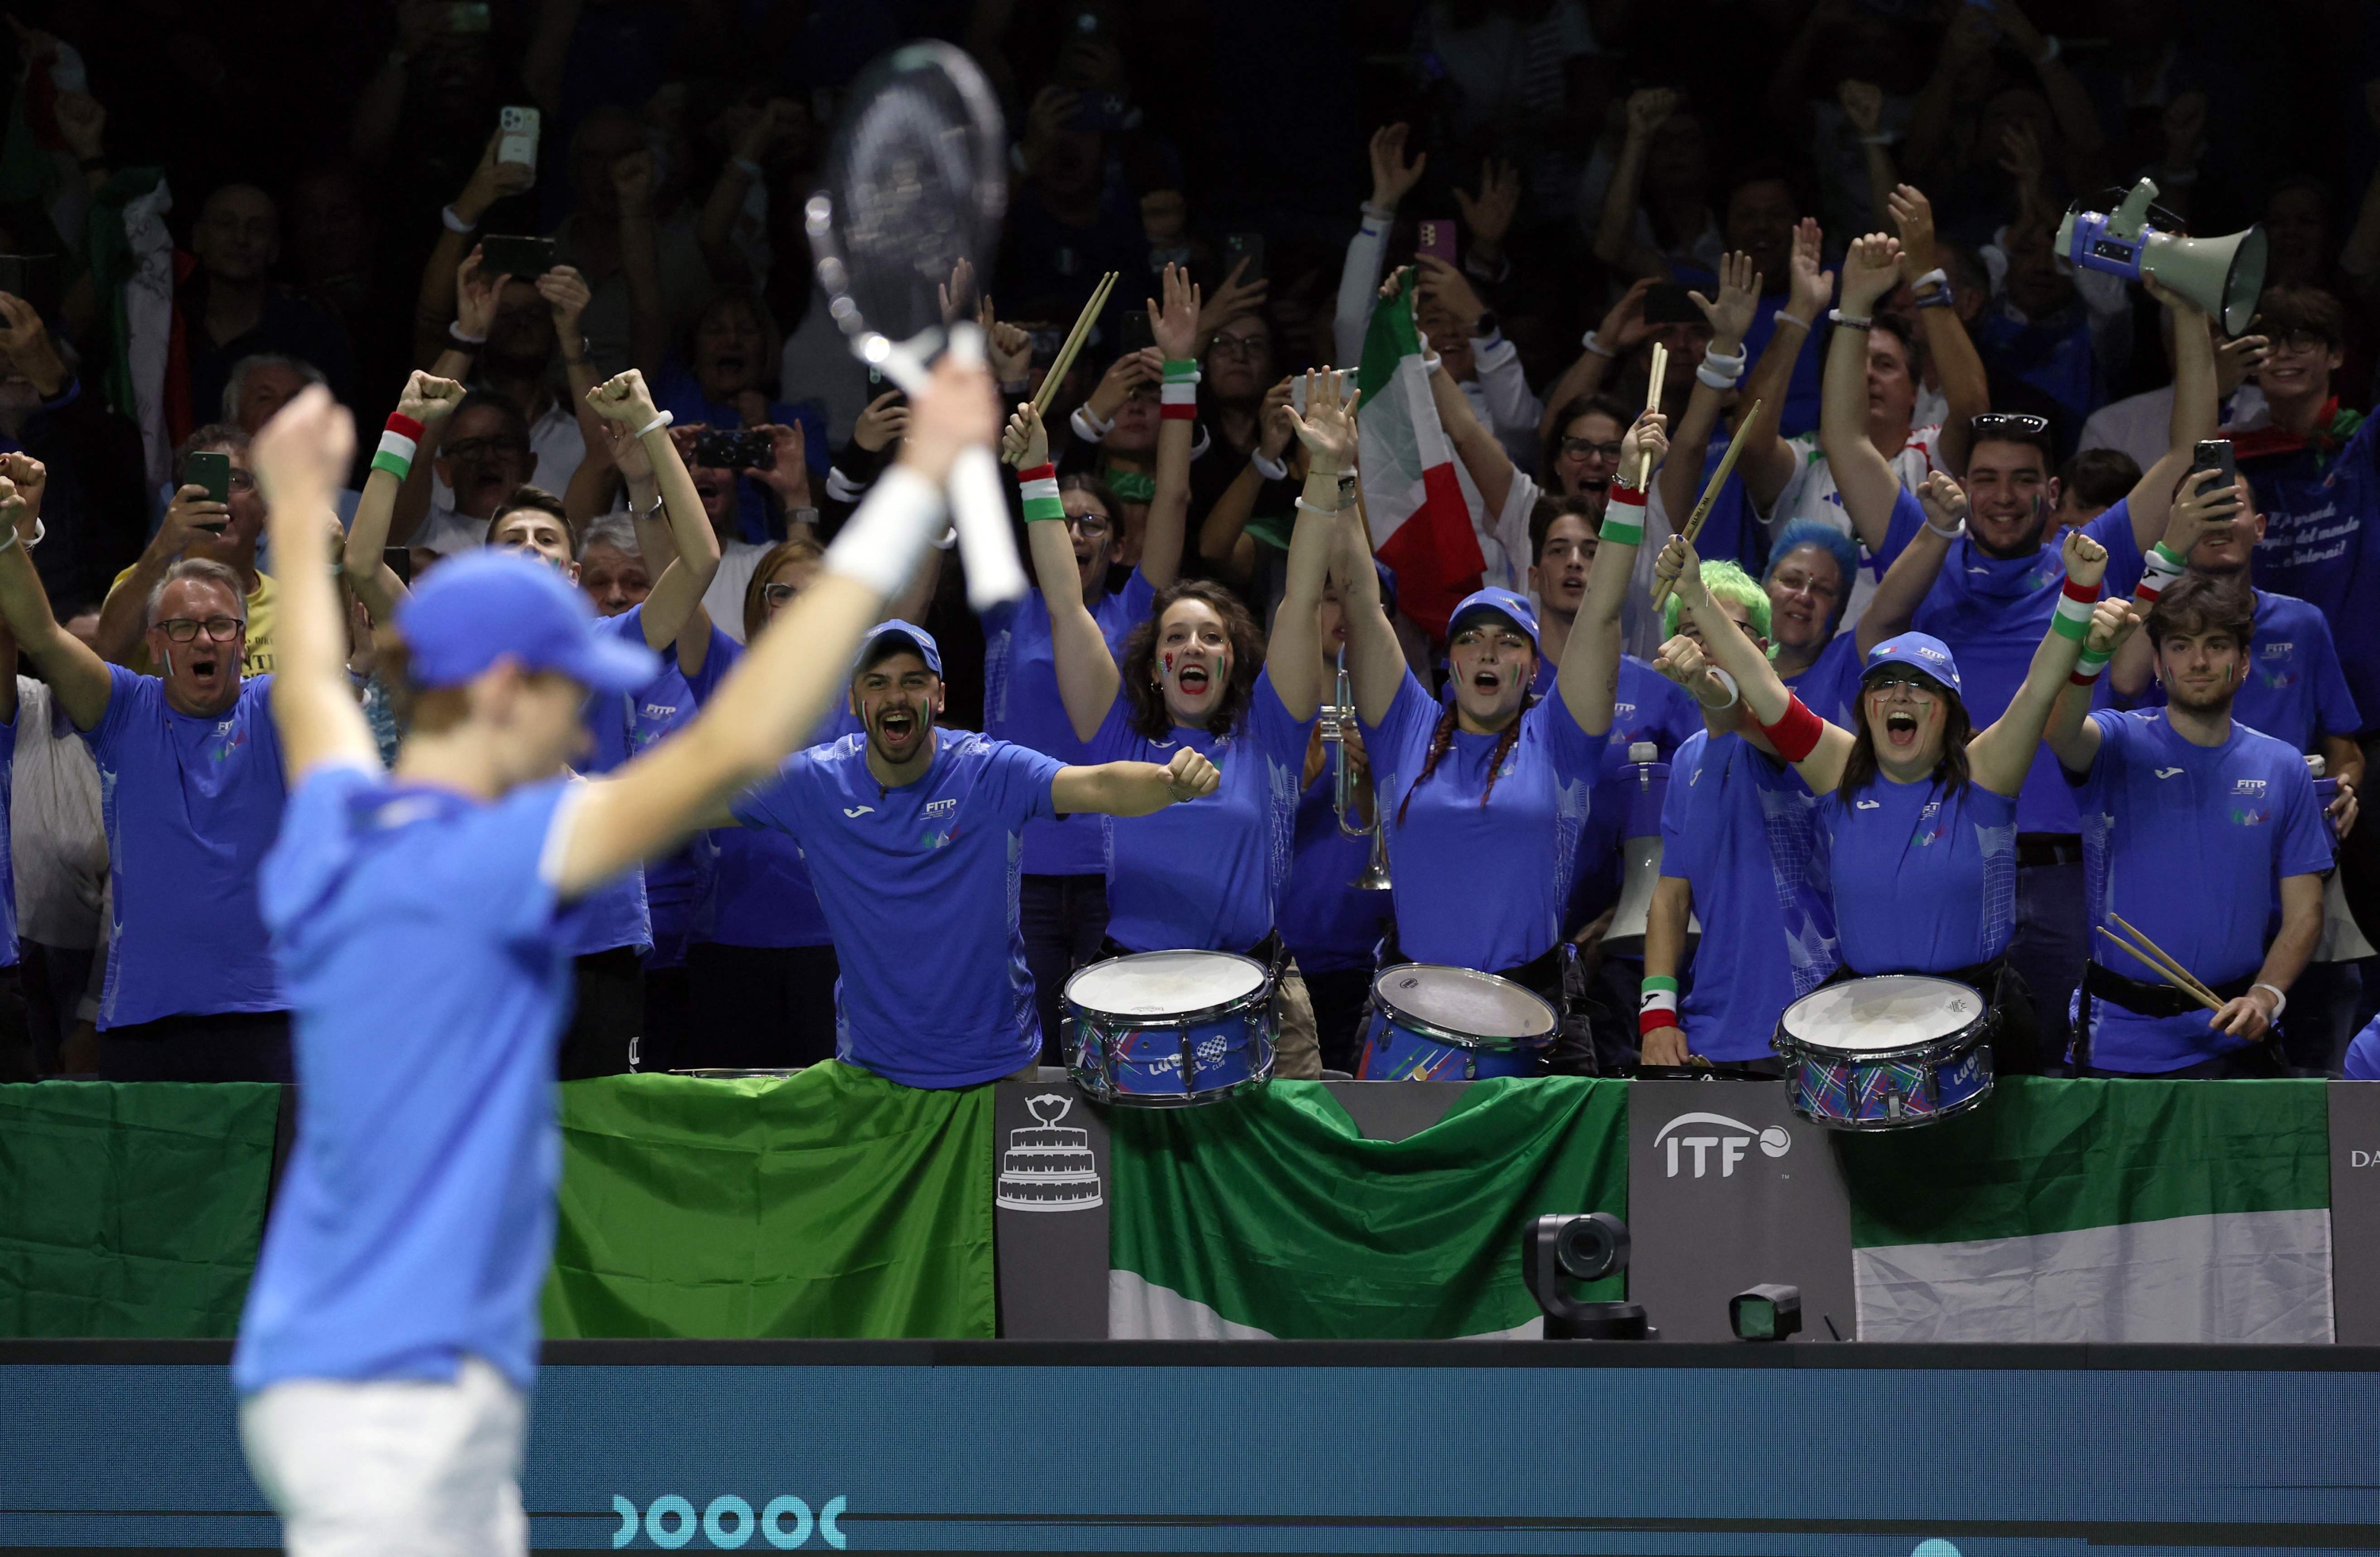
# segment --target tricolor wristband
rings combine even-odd
[[[2164,591],[2187,570],[2185,561],[2161,541],[2155,544],[2145,561],[2143,576],[2134,591],[2134,599],[2153,606]]]
[[[387,419],[380,443],[370,463],[370,469],[390,472],[400,483],[407,480],[425,430],[422,423],[400,413],[392,413]]]
[[[2080,642],[2087,638],[2097,597],[2096,587],[2082,587],[2069,579],[2063,584],[2050,627],[2055,633]]]
[[[1195,420],[1197,391],[1201,377],[1196,362],[1191,359],[1168,359],[1164,362],[1160,411],[1163,420]]]
[[[1647,499],[1644,493],[1616,480],[1609,486],[1607,505],[1598,528],[1599,544],[1640,545],[1644,537],[1644,525]]]
[[[2095,684],[2109,662],[2109,655],[2086,648],[2078,660],[2075,669],[2070,674],[2070,682],[2074,685],[2087,687]]]
[[[1035,468],[1020,469],[1018,475],[1025,517],[1028,524],[1042,521],[1062,522],[1065,518],[1053,464],[1046,462]]]
[[[1659,1029],[1677,1026],[1680,998],[1679,982],[1673,976],[1647,976],[1642,980],[1640,1004],[1640,1037]]]

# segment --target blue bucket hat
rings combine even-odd
[[[421,687],[461,686],[507,656],[529,670],[562,674],[598,692],[628,692],[649,685],[661,672],[661,660],[640,641],[631,642],[597,632],[595,613],[586,596],[542,561],[490,547],[444,563],[432,571],[399,607],[394,619],[408,648],[408,676]]]
[[[1881,669],[1901,665],[1916,671],[1947,689],[1963,703],[1963,689],[1956,662],[1948,646],[1938,639],[1923,633],[1904,632],[1872,648],[1862,673],[1863,686]]]
[[[1503,617],[1525,634],[1534,649],[1540,648],[1539,628],[1534,607],[1524,596],[1502,588],[1489,587],[1474,591],[1460,602],[1449,618],[1448,634],[1450,639],[1465,626],[1469,618],[1484,615]]]

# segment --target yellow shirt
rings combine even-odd
[[[243,664],[243,676],[251,678],[271,673],[274,667],[273,631],[275,592],[272,577],[259,570],[255,589],[247,596],[248,621]],[[145,637],[137,643],[126,666],[138,674],[154,675],[159,672],[149,653]],[[110,594],[124,585],[134,570],[128,566],[112,582]]]

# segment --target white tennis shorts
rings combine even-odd
[[[453,1381],[294,1380],[271,1386],[242,1402],[238,1422],[250,1471],[283,1518],[285,1549],[299,1557],[524,1557],[529,1533],[518,1487],[527,1402],[507,1379],[480,1358],[468,1357]]]

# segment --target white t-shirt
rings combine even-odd
[[[744,604],[748,584],[760,558],[773,546],[739,540],[723,541],[720,567],[702,602],[716,626],[739,644],[745,642]]]
[[[54,716],[55,699],[47,684],[20,675],[17,679],[19,706],[8,815],[19,934],[30,941],[65,949],[100,946],[106,939],[104,902],[109,878],[109,856],[96,763],[89,748],[62,716]]]
[[[2168,451],[2175,389],[2169,384],[2113,402],[2094,412],[2085,422],[2078,445],[2080,451],[2104,447],[2119,450],[2131,457],[2144,471]],[[2268,424],[2269,408],[2259,386],[2243,385],[2233,397],[2224,424],[2226,431],[2259,428]]]
[[[1772,538],[1797,517],[1815,519],[1859,541],[1815,431],[1785,440],[1795,454],[1796,468],[1764,520]],[[1940,453],[1941,427],[1938,423],[1912,430],[1902,448],[1888,460],[1902,487],[1914,493],[1931,471],[1943,468]],[[1870,557],[1864,543],[1861,543],[1862,565],[1838,630],[1853,627],[1866,608],[1883,571]]]

